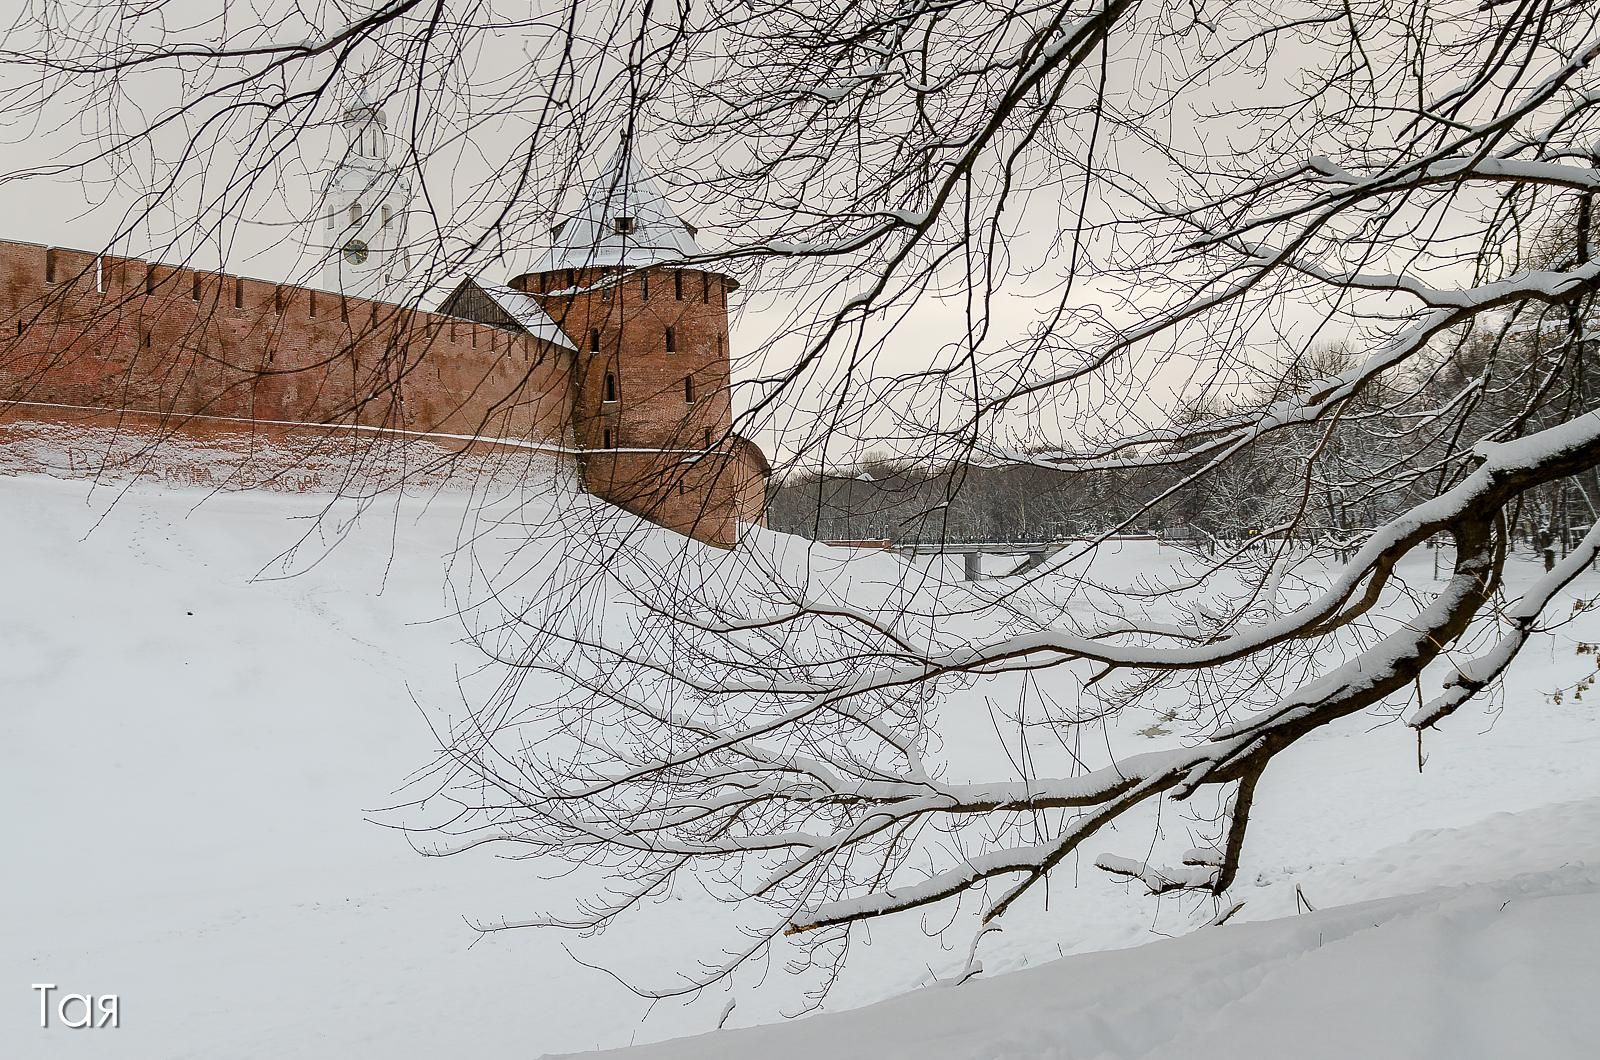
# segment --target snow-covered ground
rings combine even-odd
[[[1357,878],[1393,879],[1398,864],[1407,888],[1429,874],[1421,865],[1496,882],[1440,887],[1258,923],[1231,924],[1132,949],[1075,955],[1039,967],[947,988],[935,987],[855,1010],[779,1025],[721,1032],[605,1054],[618,1060],[803,1060],[839,1056],[895,1060],[997,1060],[1001,1058],[1293,1058],[1303,1060],[1454,1058],[1593,1057],[1600,1038],[1600,968],[1600,798],[1495,817],[1476,827],[1428,834],[1343,868]]]
[[[508,1057],[621,1046],[705,1031],[718,1023],[727,995],[653,1008],[565,952],[658,977],[693,950],[722,911],[682,891],[629,935],[596,942],[522,932],[477,939],[463,921],[544,909],[581,890],[580,881],[544,881],[526,863],[489,857],[419,858],[401,835],[369,821],[434,750],[428,722],[495,674],[451,615],[503,553],[544,534],[518,592],[538,592],[538,570],[590,547],[618,517],[572,494],[557,475],[531,488],[513,522],[485,522],[482,498],[444,492],[373,505],[352,522],[353,506],[308,495],[227,494],[139,485],[109,489],[39,477],[0,478],[0,680],[0,788],[7,867],[0,945],[0,1057]],[[1539,643],[1515,672],[1498,714],[1471,707],[1428,738],[1422,774],[1410,732],[1378,718],[1322,732],[1285,756],[1263,780],[1234,923],[1133,950],[1094,953],[1192,931],[1209,910],[1175,900],[1156,904],[1084,864],[1053,879],[1048,900],[1016,908],[978,950],[986,973],[960,987],[928,984],[962,969],[971,932],[924,933],[917,919],[876,928],[828,1002],[836,1010],[913,992],[877,1007],[661,1046],[643,1056],[1210,1056],[1343,1055],[1428,1056],[1590,1055],[1596,1009],[1576,1002],[1599,991],[1600,717],[1569,688],[1595,671],[1600,616],[1586,613]],[[35,982],[122,998],[118,1030],[39,1030]],[[891,576],[892,557],[844,555],[761,534],[758,547],[866,583]],[[729,1027],[773,1020],[798,1004],[780,972],[741,990]],[[1142,571],[1167,561],[1153,543],[1123,546],[1097,575]],[[977,746],[991,729],[986,713],[948,711],[946,743]],[[1178,739],[1150,715],[1105,736],[1120,747]],[[1134,825],[1105,845],[1140,854],[1151,834]],[[1587,575],[1575,592],[1600,596],[1600,577]],[[1296,916],[1297,890],[1319,910]],[[1512,583],[1535,569],[1517,559]]]

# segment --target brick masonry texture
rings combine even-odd
[[[227,420],[269,428],[278,443],[299,432],[308,440],[330,425],[538,444],[575,456],[586,489],[662,525],[718,545],[733,543],[739,521],[763,521],[766,465],[758,449],[731,434],[725,280],[710,274],[657,269],[602,292],[545,295],[546,309],[571,337],[578,353],[502,328],[304,288],[72,250],[0,241],[0,421],[71,422],[85,410],[123,411],[124,429],[211,439],[249,437],[251,432],[226,429]],[[520,277],[517,284],[536,292],[538,277]],[[606,401],[608,372],[618,400]],[[667,327],[673,328],[673,353],[666,350]]]
[[[656,268],[628,273],[595,269],[526,274],[511,281],[512,287],[540,297],[545,310],[578,347],[574,371],[573,433],[585,455],[582,470],[585,488],[656,522],[710,541],[732,541],[738,519],[760,522],[764,510],[765,466],[758,450],[732,435],[727,298],[730,285],[724,277],[699,271]],[[763,503],[751,504],[758,491]]]
[[[118,483],[140,480],[219,491],[332,492],[344,497],[367,498],[399,488],[424,491],[452,484],[498,492],[530,483],[554,484],[570,477],[571,460],[558,453],[503,442],[445,436],[205,417],[181,421],[125,410],[85,409],[15,405],[14,418],[0,424],[0,475],[26,473]]]

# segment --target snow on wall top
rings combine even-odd
[[[474,283],[492,300],[532,336],[567,349],[576,349],[565,333],[545,312],[535,298],[505,285],[489,283],[475,278]]]
[[[695,229],[679,218],[653,179],[639,168],[633,147],[625,140],[599,176],[587,187],[577,210],[552,230],[552,245],[528,270],[535,273],[574,268],[601,267],[642,267],[666,263],[682,263],[706,256],[694,239]]]

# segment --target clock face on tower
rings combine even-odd
[[[327,234],[312,234],[307,248],[316,254],[322,288],[364,298],[381,298],[395,291],[399,278],[410,271],[405,253],[410,185],[407,173],[389,161],[385,118],[379,108],[363,98],[357,89],[346,104],[341,121],[348,141],[336,149],[322,184],[321,201],[312,226]]]

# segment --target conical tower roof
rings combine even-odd
[[[353,88],[346,99],[342,112],[345,121],[375,121],[381,125],[387,125],[387,120],[381,104],[374,99],[363,84],[358,83]]]
[[[695,230],[678,216],[653,179],[638,164],[637,152],[625,139],[599,176],[589,184],[576,211],[551,230],[551,247],[527,270],[532,273],[596,267],[620,267],[637,268],[669,263],[686,263],[706,256],[694,238]]]

